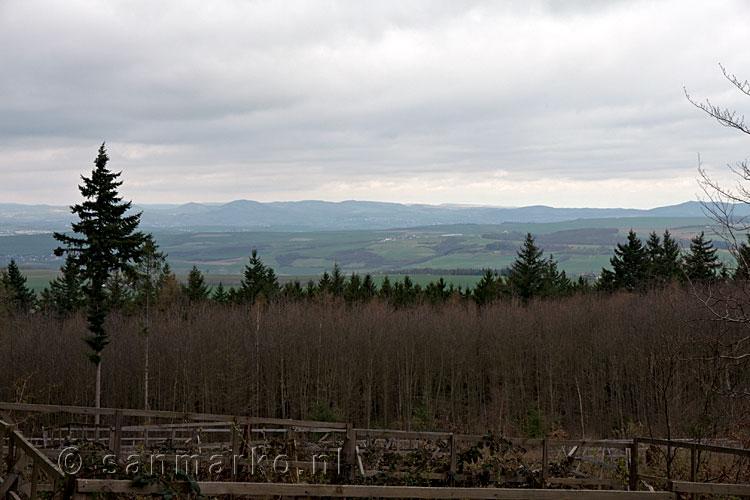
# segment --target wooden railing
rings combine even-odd
[[[230,482],[200,482],[203,494],[314,496],[328,496],[401,498],[405,495],[411,498],[451,498],[548,499],[571,498],[570,490],[550,490],[542,495],[535,492],[544,490],[492,488],[455,488],[454,482],[469,479],[467,475],[458,473],[460,447],[481,442],[485,436],[447,432],[407,431],[354,428],[352,424],[186,412],[7,403],[0,402],[0,410],[37,413],[64,413],[76,415],[98,415],[109,417],[109,425],[99,426],[102,441],[120,461],[128,449],[134,450],[136,445],[148,445],[161,439],[158,433],[171,432],[172,437],[202,431],[211,439],[221,439],[212,445],[205,444],[207,451],[219,448],[231,452],[232,456],[241,456],[258,433],[285,433],[283,438],[293,443],[300,432],[316,432],[316,440],[325,433],[329,447],[340,447],[344,473],[351,482],[357,475],[369,477],[385,474],[396,478],[409,472],[370,470],[364,468],[358,446],[369,446],[373,440],[384,439],[397,443],[443,441],[448,465],[443,468],[418,475],[423,478],[440,481],[450,486],[415,491],[387,489],[369,490],[364,486],[299,485],[264,483],[236,483],[237,475],[233,468]],[[661,481],[671,493],[711,494],[726,491],[736,495],[744,495],[749,486],[696,483],[698,458],[701,452],[721,453],[750,458],[750,450],[709,444],[647,438],[637,438],[632,440],[583,440],[509,439],[511,445],[535,449],[541,457],[540,482],[543,487],[605,487],[630,491],[587,491],[582,495],[598,499],[624,498],[624,494],[638,495],[641,479]],[[34,463],[27,495],[33,496],[38,489],[39,472],[43,473],[60,494],[69,495],[74,488],[80,493],[113,492],[131,492],[128,480],[73,480],[68,477],[12,425],[2,422],[0,432],[8,439],[7,474],[0,488],[0,498],[7,494],[13,497],[19,482],[16,454],[20,451]],[[567,457],[582,463],[605,464],[574,454],[580,449],[596,447],[618,453],[618,467],[627,466],[627,479],[600,476],[554,477],[549,472],[551,451],[569,450]],[[639,470],[639,457],[644,445],[688,449],[691,453],[690,481],[672,481],[670,477],[662,478],[648,475]],[[176,420],[180,423],[145,425],[124,425],[126,419],[143,418]],[[91,434],[94,426],[85,423],[69,424],[67,430],[76,429]],[[48,444],[49,434],[33,442],[44,446]],[[294,467],[309,468],[311,463],[293,461]],[[67,484],[67,490],[59,492],[61,483]],[[513,483],[513,478],[504,478],[505,483]],[[64,441],[58,436],[58,445]],[[492,481],[503,482],[499,477]]]
[[[670,449],[686,449],[690,451],[690,469],[688,482],[678,482],[683,485],[690,484],[711,484],[697,482],[698,476],[698,468],[699,454],[702,452],[708,452],[741,457],[746,458],[750,458],[750,449],[746,449],[691,442],[687,442],[679,440],[669,440],[643,437],[635,439],[633,449],[637,450],[639,444],[644,444],[667,447],[667,455]],[[677,482],[673,481],[671,475],[663,476],[657,476],[642,474],[639,476],[643,479],[662,482],[669,485]],[[637,467],[638,460],[633,460],[635,471],[631,473],[637,483],[639,477]],[[697,491],[694,493],[702,493]]]
[[[645,492],[586,490],[555,490],[508,488],[473,488],[349,485],[223,482],[199,482],[200,494],[209,496],[220,495],[236,495],[256,497],[306,497],[420,499],[466,499],[481,500],[486,499],[509,500],[676,500],[675,492]],[[93,480],[79,479],[77,483],[77,493],[82,494],[91,494],[108,492],[126,494],[163,494],[163,488],[158,485],[150,485],[140,488],[133,486],[131,481],[123,480]],[[190,485],[185,482],[174,485],[182,492],[190,492]]]
[[[38,493],[40,482],[40,473],[44,475],[50,483],[53,492],[59,491],[62,498],[70,498],[74,487],[73,477],[66,479],[65,474],[18,431],[15,426],[0,419],[0,433],[7,441],[7,452],[5,457],[6,467],[4,479],[0,487],[0,497],[6,498],[8,497],[20,500],[18,493],[22,476],[22,469],[29,460],[32,464],[32,470],[31,475],[28,479],[28,491],[24,492],[28,497],[34,499],[38,498]]]

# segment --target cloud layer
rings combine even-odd
[[[695,96],[741,110],[750,108],[750,101],[722,78],[718,62],[743,78],[750,78],[749,34],[750,8],[746,2],[564,2],[485,2],[433,2],[109,1],[70,1],[6,0],[0,3],[0,193],[1,201],[67,203],[77,201],[77,175],[88,172],[100,141],[107,140],[113,168],[124,170],[124,195],[141,203],[233,200],[366,199],[403,202],[525,205],[649,207],[695,199],[697,152],[718,177],[725,175],[725,164],[746,158],[750,138],[718,126],[685,101],[683,85]]]

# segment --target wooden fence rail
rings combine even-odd
[[[40,471],[52,485],[54,490],[58,484],[64,488],[59,492],[63,498],[71,498],[73,482],[71,478],[66,479],[65,474],[45,455],[36,448],[11,424],[0,419],[0,435],[7,439],[7,454],[5,458],[6,464],[5,478],[0,486],[0,497],[7,497],[18,498],[19,484],[22,477],[22,467],[27,459],[32,462],[32,471],[29,480],[29,489],[25,494],[32,499],[37,499],[40,481]]]
[[[747,497],[750,496],[750,485],[743,485],[719,483],[706,483],[679,481],[672,481],[670,485],[671,492],[682,493],[710,495],[723,495]]]
[[[205,495],[243,495],[257,497],[307,497],[425,499],[466,499],[481,500],[486,499],[509,500],[676,500],[675,492],[643,492],[591,490],[555,490],[500,488],[466,488],[394,486],[345,485],[221,482],[199,482],[200,492]],[[149,485],[143,488],[134,487],[129,480],[91,480],[81,479],[76,482],[78,495],[105,492],[143,494],[158,494],[164,492],[164,485]],[[190,491],[188,483],[172,483],[171,487],[175,487],[180,491]]]
[[[122,416],[160,418],[169,419],[223,422],[233,422],[237,424],[254,425],[269,425],[290,426],[317,429],[335,429],[344,430],[348,424],[342,423],[286,419],[253,417],[219,414],[131,409],[103,408],[96,408],[77,406],[12,403],[0,402],[0,410],[7,410],[50,413],[59,412],[75,414],[110,416],[114,417],[119,411]]]
[[[245,454],[259,433],[277,434],[293,448],[300,433],[317,433],[312,442],[317,446],[340,447],[344,473],[351,481],[357,474],[369,477],[384,474],[396,476],[405,472],[364,469],[360,446],[371,446],[373,441],[384,439],[401,454],[430,441],[444,441],[447,445],[442,452],[448,463],[443,471],[430,471],[430,477],[444,481],[452,487],[467,476],[458,473],[460,447],[480,443],[485,435],[444,432],[354,428],[352,424],[203,413],[73,406],[0,402],[0,410],[39,413],[65,413],[77,415],[98,415],[108,417],[109,425],[99,426],[101,441],[120,459],[125,455],[124,446],[148,445],[161,439],[190,436],[190,432],[207,440],[198,439],[205,450],[217,450],[237,456]],[[671,479],[650,476],[639,471],[640,454],[644,445],[664,446],[691,450],[690,482],[681,482],[677,488],[687,488],[696,483],[699,452],[711,452],[750,458],[750,450],[675,440],[644,438],[629,440],[563,440],[512,438],[507,440],[515,446],[539,450],[541,457],[541,486],[623,487],[622,480],[573,472],[579,477],[550,477],[550,452],[563,453],[563,458],[606,468],[604,451],[620,450],[617,460],[626,460],[628,471],[626,485],[631,492],[636,492],[642,479],[659,481],[669,485]],[[54,482],[63,477],[57,467],[25,437],[3,421],[0,431],[8,440],[8,464],[15,464],[15,454],[18,449],[33,461],[32,486],[40,471]],[[49,432],[53,437],[52,442],[61,445],[60,429],[79,429],[84,436],[91,434],[92,425],[85,423],[70,423],[45,429],[48,434],[32,443],[47,445]],[[136,418],[163,419],[173,422],[144,425],[126,425],[125,417]],[[6,479],[0,486],[0,499],[6,491],[14,491],[14,472],[10,467]],[[575,455],[585,448],[602,448],[601,458]],[[105,483],[79,483],[95,485],[106,487]],[[511,484],[514,478],[504,478]]]

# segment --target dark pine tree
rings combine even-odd
[[[331,274],[331,283],[329,288],[329,292],[336,296],[342,296],[344,292],[344,288],[346,279],[340,268],[337,263],[334,263],[333,270]]]
[[[690,248],[685,257],[685,272],[689,281],[705,281],[713,279],[717,276],[717,272],[721,270],[721,265],[716,254],[717,250],[713,246],[712,240],[706,239],[703,231],[691,240]]]
[[[531,234],[527,233],[524,242],[517,253],[517,257],[509,269],[507,276],[507,284],[509,289],[512,294],[526,300],[532,297],[541,295],[545,284],[545,278],[547,270],[547,263],[543,257],[543,251],[536,246],[535,241]]]
[[[545,264],[543,279],[543,284],[541,294],[544,297],[558,297],[566,295],[574,289],[572,283],[564,271],[558,271],[557,263],[552,254]]]
[[[674,281],[681,278],[683,274],[681,259],[681,251],[678,242],[673,238],[667,229],[663,234],[660,258],[657,268],[659,277],[667,281]]]
[[[71,207],[72,213],[80,219],[72,224],[73,235],[54,232],[54,238],[61,242],[62,246],[55,249],[55,255],[72,254],[84,281],[83,290],[87,300],[87,312],[89,335],[83,339],[91,350],[90,359],[96,366],[95,405],[101,407],[101,353],[108,343],[108,335],[105,328],[105,321],[109,312],[106,285],[112,273],[116,271],[130,273],[134,262],[139,261],[145,236],[137,231],[141,213],[127,215],[132,202],[123,202],[117,191],[123,181],[117,181],[122,172],[112,172],[107,167],[108,157],[103,143],[94,162],[95,166],[89,178],[82,176],[83,184],[78,187],[85,201]]]
[[[672,282],[679,279],[682,275],[680,248],[677,242],[671,235],[667,229],[661,239],[655,232],[651,232],[645,246],[646,252],[649,262],[648,280],[652,285]]]
[[[628,235],[626,244],[618,243],[614,251],[614,255],[610,260],[612,270],[603,269],[599,286],[603,289],[609,290],[622,289],[633,291],[645,287],[648,282],[650,263],[647,250],[631,228]]]
[[[331,293],[332,282],[330,274],[326,271],[324,271],[319,281],[317,288],[317,292],[323,293],[323,294],[327,293]]]
[[[46,308],[55,310],[60,315],[62,315],[77,311],[84,307],[85,303],[85,297],[83,293],[83,283],[80,275],[80,271],[72,255],[69,254],[66,258],[66,262],[60,269],[62,274],[50,282],[49,288],[45,288],[42,292],[42,302]]]
[[[393,293],[393,288],[389,278],[386,274],[383,278],[378,294],[380,297],[386,300],[391,300]]]
[[[650,283],[657,283],[660,279],[659,265],[661,261],[662,253],[662,248],[661,239],[654,230],[650,234],[645,246],[645,251],[648,258],[648,279]]]
[[[363,300],[364,296],[362,288],[362,280],[360,276],[353,272],[348,281],[344,286],[343,295],[347,302],[353,302]]]
[[[282,287],[281,292],[285,299],[295,300],[299,300],[303,299],[305,295],[305,291],[302,286],[299,280],[293,280],[285,283]]]
[[[377,287],[371,275],[370,274],[366,274],[364,279],[362,283],[362,295],[365,300],[369,300],[377,295]]]
[[[193,265],[188,275],[187,285],[181,285],[181,292],[192,302],[198,302],[207,300],[209,296],[209,291],[208,287],[205,283],[204,277],[198,268],[194,265]]]
[[[36,302],[36,295],[26,284],[27,278],[23,276],[15,260],[11,260],[6,270],[2,272],[1,278],[3,282],[8,297],[11,304],[11,308],[23,312],[29,312],[34,306]]]
[[[449,287],[442,276],[435,282],[431,282],[425,287],[424,292],[425,299],[432,304],[435,305],[442,303],[448,300],[453,292],[452,285]]]
[[[252,303],[261,295],[267,300],[273,300],[279,293],[279,287],[278,280],[273,269],[265,265],[258,256],[257,249],[253,249],[248,264],[245,269],[244,275],[239,292],[245,301]]]
[[[472,296],[477,305],[482,306],[486,305],[498,299],[501,295],[502,281],[497,275],[497,273],[488,268],[485,272],[484,276],[478,281],[472,292]]]
[[[223,286],[221,281],[215,289],[213,294],[210,299],[217,304],[225,304],[229,301],[229,297]]]

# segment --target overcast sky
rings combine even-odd
[[[112,168],[123,171],[122,195],[138,203],[178,203],[192,201],[346,199],[406,202],[647,208],[697,199],[697,154],[716,177],[725,177],[726,165],[749,157],[750,137],[717,124],[686,101],[683,86],[695,97],[750,113],[750,100],[723,78],[719,63],[742,79],[750,78],[750,1],[545,2],[375,1],[77,1],[0,0],[0,202],[67,204],[79,201],[79,174],[89,174],[99,144],[106,140]]]

